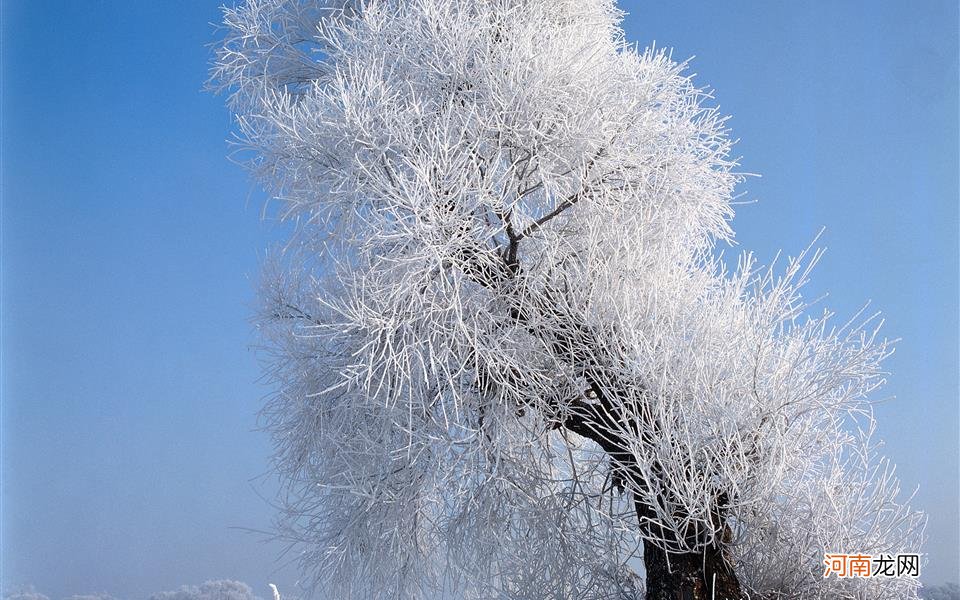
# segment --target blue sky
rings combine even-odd
[[[158,2],[4,0],[2,10],[2,574],[3,586],[30,583],[54,598],[102,589],[127,600],[211,578],[243,579],[266,597],[268,580],[290,587],[296,575],[275,558],[281,547],[245,530],[270,526],[269,440],[254,429],[263,394],[249,321],[259,253],[273,233],[258,220],[264,197],[243,171],[225,159],[231,120],[220,99],[202,92],[219,2],[206,0]],[[877,407],[881,433],[907,490],[920,486],[915,503],[930,511],[927,582],[958,581],[958,81],[956,1],[757,2],[624,2],[628,39],[675,48],[677,59],[696,55],[691,68],[700,83],[712,86],[733,130],[744,171],[760,173],[741,188],[754,203],[740,207],[734,223],[740,246],[764,257],[803,249],[823,225],[828,254],[814,275],[811,294],[830,291],[826,304],[849,316],[867,299],[887,316],[886,335],[902,339],[889,363],[891,400]]]

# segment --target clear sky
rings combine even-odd
[[[290,587],[295,575],[274,558],[282,548],[245,529],[267,529],[270,519],[269,440],[254,428],[263,395],[250,321],[258,254],[272,234],[258,219],[264,197],[243,171],[225,159],[231,122],[221,99],[202,93],[219,1],[3,0],[2,13],[2,585],[31,583],[55,600],[76,593],[107,591],[125,600],[211,578],[243,579],[266,598],[268,580]],[[628,39],[674,48],[677,59],[696,55],[691,70],[713,89],[739,143],[744,171],[763,174],[741,188],[755,204],[740,206],[734,223],[740,246],[770,258],[779,247],[795,254],[825,225],[828,254],[814,276],[811,293],[831,292],[826,304],[849,316],[867,299],[887,316],[886,334],[903,340],[889,363],[891,400],[877,407],[881,433],[907,490],[920,486],[915,503],[930,511],[927,582],[958,581],[958,17],[956,0],[756,2],[624,2]]]

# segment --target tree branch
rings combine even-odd
[[[568,197],[562,201],[552,210],[538,219],[530,225],[518,236],[520,240],[536,232],[546,223],[582,199],[589,190],[589,185],[585,185],[580,191]],[[603,154],[607,150],[609,146],[602,147],[590,158],[585,167],[584,179],[588,177],[596,162]]]

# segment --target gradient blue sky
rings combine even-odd
[[[2,22],[2,585],[30,583],[54,598],[100,590],[131,600],[159,590],[219,577],[245,580],[266,597],[268,580],[290,587],[296,575],[274,559],[281,548],[241,529],[269,527],[271,483],[266,477],[269,440],[254,429],[262,395],[249,317],[259,253],[272,232],[258,221],[264,197],[243,171],[226,160],[230,120],[221,99],[202,93],[219,1],[3,0]],[[956,0],[757,2],[624,2],[629,40],[675,48],[675,58],[691,57],[698,82],[712,86],[736,136],[744,170],[763,174],[741,188],[756,203],[740,207],[734,224],[741,247],[770,258],[779,247],[795,254],[825,225],[822,243],[830,248],[811,285],[811,293],[830,292],[827,304],[847,316],[868,299],[887,315],[887,336],[903,339],[888,365],[893,375],[885,393],[898,398],[877,407],[881,432],[907,489],[920,486],[915,502],[930,512],[927,583],[958,579],[958,11]]]

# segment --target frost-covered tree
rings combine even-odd
[[[250,586],[240,581],[228,580],[210,580],[198,586],[181,586],[178,590],[159,592],[151,595],[149,600],[261,600],[254,593]]]
[[[942,585],[934,586],[924,586],[921,593],[921,597],[925,600],[960,600],[960,586],[955,583],[949,582]]]
[[[82,594],[76,594],[63,599],[66,600],[119,600],[115,597],[107,592],[94,592],[96,593]]]
[[[898,500],[898,484],[872,440],[869,396],[882,382],[881,360],[891,352],[871,317],[834,326],[828,314],[811,314],[799,292],[819,254],[803,253],[780,268],[759,269],[748,255],[729,273],[714,253],[715,243],[730,240],[731,200],[739,178],[723,119],[669,53],[626,45],[613,0],[252,0],[225,12],[226,35],[213,66],[213,85],[227,91],[252,168],[279,203],[292,233],[265,273],[261,327],[268,343],[276,392],[266,411],[284,489],[280,529],[317,585],[335,598],[744,598],[915,598],[914,580],[823,578],[823,553],[917,551],[923,518]]]
[[[8,591],[4,594],[4,600],[50,600],[49,597],[37,591],[34,586],[30,585],[20,586]]]

